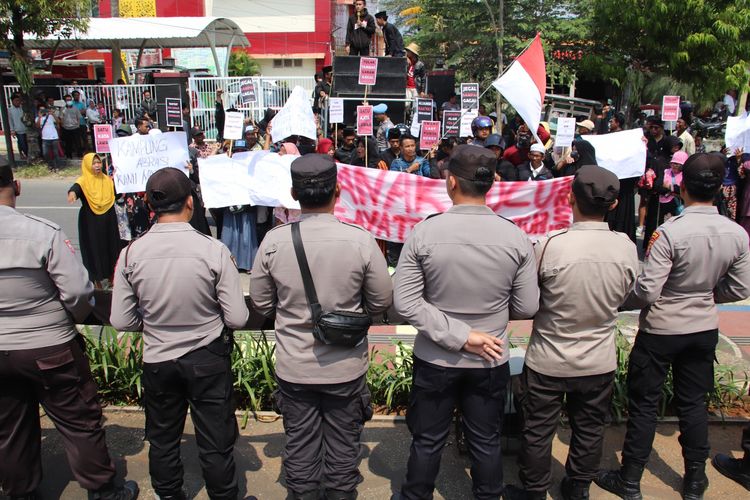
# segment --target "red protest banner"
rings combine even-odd
[[[93,124],[94,129],[95,145],[95,153],[110,153],[110,149],[108,143],[109,140],[113,138],[112,126],[108,124]]]
[[[676,121],[679,116],[679,112],[680,96],[669,96],[665,95],[663,98],[662,108],[661,113],[663,121]]]
[[[420,149],[427,150],[439,143],[441,130],[441,122],[437,121],[423,121],[421,124]]]
[[[362,136],[368,136],[373,134],[373,106],[368,105],[366,106],[357,106],[357,135]]]
[[[378,58],[360,57],[359,76],[358,81],[359,85],[376,85],[377,76]]]
[[[340,220],[362,226],[378,238],[395,242],[404,242],[414,226],[428,215],[446,211],[452,204],[446,192],[444,181],[404,173],[371,169],[339,164],[337,179],[341,187],[341,195],[335,208],[335,214]],[[573,217],[567,200],[573,177],[563,177],[547,181],[529,182],[495,182],[487,197],[487,204],[496,213],[511,219],[534,240],[552,231],[569,227]]]

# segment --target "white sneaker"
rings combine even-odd
[[[638,239],[642,239],[644,235],[644,226],[638,226],[636,230],[636,238]]]

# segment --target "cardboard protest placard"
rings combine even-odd
[[[558,117],[557,122],[557,129],[555,139],[554,147],[570,147],[574,139],[576,130],[576,119],[573,117]]]
[[[188,150],[184,132],[169,132],[161,134],[135,135],[129,137],[113,138],[108,141],[114,167],[114,180],[116,193],[129,193],[145,191],[146,182],[153,173],[161,168],[172,167],[184,170],[187,176],[186,163],[189,159]]]
[[[371,104],[364,106],[357,106],[357,135],[362,136],[368,136],[373,134],[373,113]]]
[[[680,100],[680,96],[669,96],[665,95],[663,98],[661,113],[662,121],[675,121],[678,119],[680,110],[679,108]]]
[[[446,137],[452,137],[457,138],[459,137],[461,116],[461,111],[455,110],[444,110],[443,113],[443,135]]]
[[[166,122],[167,127],[183,127],[182,104],[181,98],[165,98]]]
[[[641,128],[600,135],[587,135],[586,139],[595,149],[595,154],[598,165],[609,170],[617,175],[619,179],[640,177],[645,170],[647,149],[643,139],[643,133]]]
[[[302,136],[313,140],[317,139],[317,130],[316,121],[310,103],[308,91],[300,86],[296,86],[287,100],[283,107],[272,120],[272,139],[275,143],[294,135]]]
[[[257,104],[258,101],[254,83],[252,79],[246,78],[240,80],[240,97],[242,104]]]
[[[377,76],[378,58],[360,57],[359,75],[358,80],[359,85],[376,85]]]
[[[240,112],[225,112],[225,120],[223,134],[224,139],[238,140],[242,138],[244,125],[244,115]]]
[[[462,137],[472,137],[473,135],[471,128],[471,124],[474,119],[478,116],[478,109],[474,109],[470,110],[462,110],[461,114],[459,136]]]
[[[113,137],[113,133],[112,126],[108,124],[93,124],[94,131],[95,145],[95,153],[110,153],[108,142]]]
[[[437,121],[425,121],[421,123],[420,149],[427,150],[439,143],[441,132],[441,122]]]
[[[479,109],[479,83],[461,83],[461,109]]]
[[[344,98],[329,98],[329,123],[344,123]]]
[[[417,98],[417,114],[416,112],[417,121],[420,123],[424,121],[428,121],[433,119],[433,102],[431,99],[421,98]]]

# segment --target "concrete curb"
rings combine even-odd
[[[247,417],[260,423],[265,423],[274,422],[283,418],[279,414],[273,411],[259,411],[255,412],[249,411]],[[709,424],[722,424],[743,425],[750,424],[750,419],[741,417],[728,417],[722,418],[716,415],[709,415]],[[144,412],[142,408],[135,406],[106,406],[102,408],[105,414],[110,413],[139,413]],[[405,423],[405,416],[397,415],[374,415],[371,421],[382,422]],[[658,423],[670,424],[679,423],[678,417],[666,417],[659,420]],[[235,413],[237,417],[244,418],[246,410],[237,410]],[[628,419],[624,419],[622,423],[619,424],[613,423],[609,425],[620,425],[625,423]]]

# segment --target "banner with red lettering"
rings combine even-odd
[[[431,179],[415,175],[339,164],[338,181],[341,186],[341,194],[334,213],[340,220],[362,226],[379,239],[403,243],[415,225],[429,215],[446,211],[452,204],[447,194],[444,180]],[[496,182],[487,196],[487,203],[496,213],[512,220],[534,240],[551,231],[568,227],[573,219],[568,202],[568,195],[573,177],[565,177],[547,181],[527,182]]]

